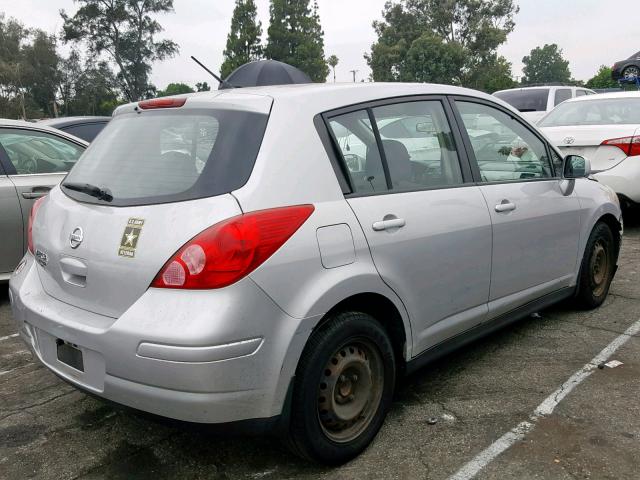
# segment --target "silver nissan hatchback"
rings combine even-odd
[[[10,279],[10,298],[19,331],[38,359],[58,376],[81,389],[134,408],[185,421],[219,424],[233,423],[283,432],[295,453],[328,464],[341,464],[361,452],[377,434],[392,403],[395,380],[456,347],[559,301],[571,298],[581,307],[595,308],[605,300],[616,266],[623,225],[616,193],[589,178],[590,162],[574,155],[563,160],[546,138],[503,101],[475,91],[439,85],[378,83],[245,88],[150,100],[122,106],[59,187],[33,206],[29,223],[29,250]]]

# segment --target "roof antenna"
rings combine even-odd
[[[212,76],[222,85],[227,88],[241,88],[231,84],[225,80],[224,80],[214,73],[203,64],[196,58],[192,55],[191,58],[194,61],[207,72]]]

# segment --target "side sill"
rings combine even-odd
[[[576,289],[576,286],[563,288],[532,301],[513,310],[472,328],[438,344],[423,352],[406,364],[406,375],[411,374],[424,366],[453,351],[467,344],[477,340],[507,326],[532,314],[573,296]]]

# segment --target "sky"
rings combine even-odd
[[[585,81],[594,75],[600,65],[611,66],[615,61],[626,58],[640,49],[640,35],[637,28],[640,12],[637,0],[618,0],[614,3],[601,0],[514,0],[521,8],[515,19],[516,27],[499,51],[512,65],[513,76],[522,76],[522,58],[535,47],[554,42],[562,48],[574,78]],[[174,13],[164,14],[157,18],[165,30],[161,35],[174,41],[180,46],[179,56],[154,64],[151,80],[158,88],[165,88],[169,82],[183,82],[194,86],[196,82],[212,80],[189,57],[193,54],[213,70],[218,71],[226,41],[235,0],[174,0]],[[351,70],[357,70],[356,77],[358,81],[369,77],[370,71],[363,57],[376,38],[372,26],[373,20],[380,19],[385,0],[318,0],[322,24],[325,34],[325,55],[338,55],[340,62],[336,70],[337,81],[353,81]],[[74,13],[78,5],[71,0],[0,0],[0,11],[19,20],[28,27],[38,27],[50,33],[59,33],[63,24],[58,11],[62,9]],[[268,26],[269,0],[256,0],[259,18],[262,22],[265,40]],[[70,47],[65,45],[61,50],[67,53]]]

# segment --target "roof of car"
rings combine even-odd
[[[111,120],[111,116],[72,116],[68,117],[63,117],[47,119],[42,120],[37,123],[41,124],[46,125],[58,128],[70,125],[84,124],[95,123],[105,123]]]
[[[88,146],[88,142],[68,133],[49,126],[40,122],[35,122],[0,118],[0,127],[5,127],[24,128],[41,131],[52,133],[59,136],[62,136],[82,145]]]
[[[569,99],[565,102],[571,102],[594,101],[607,99],[626,98],[640,98],[640,91],[624,91],[622,92],[617,92],[603,93],[592,95],[585,96]]]
[[[318,113],[343,107],[382,99],[418,95],[461,95],[487,99],[493,102],[497,102],[513,110],[509,105],[490,95],[474,90],[448,85],[421,83],[393,83],[372,82],[368,83],[320,83],[253,87],[202,92],[179,95],[175,97],[185,97],[189,99],[187,105],[192,102],[200,103],[214,100],[231,102],[236,100],[240,102],[247,100],[251,97],[271,98],[276,101],[284,101],[297,102],[297,106],[301,109]],[[114,116],[134,108],[138,104],[133,103],[116,108]]]

